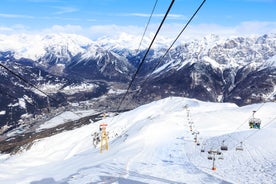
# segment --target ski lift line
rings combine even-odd
[[[179,38],[190,23],[201,8],[206,1],[207,0],[203,0],[199,7],[197,9],[194,13],[190,18],[188,22],[187,22],[183,28],[177,36],[175,40],[174,40],[170,46],[166,51],[164,55],[163,55],[157,64],[154,68],[153,71],[154,71],[161,62],[161,59],[163,59],[165,56],[176,42]]]
[[[18,74],[14,72],[4,65],[0,63],[1,68],[2,67],[9,72],[15,76],[19,79],[21,80],[30,86],[34,88],[45,95],[50,99],[51,99],[57,103],[59,104],[58,100],[57,100],[53,97],[50,96],[45,92],[36,87],[35,85],[31,83],[27,80]],[[81,117],[80,115],[76,113],[71,110],[68,110],[71,112],[75,114],[80,117]]]
[[[159,66],[163,58],[165,57],[172,47],[176,42],[179,38],[190,23],[201,8],[206,1],[207,0],[203,0],[199,7],[197,9],[194,13],[190,18],[183,28],[177,36],[170,46],[166,51],[164,55],[160,58],[159,58],[157,63],[153,69],[151,73]],[[149,78],[149,75],[144,81],[141,86],[143,86],[145,83]]]
[[[237,148],[241,146],[249,152],[249,151],[246,147],[244,143],[245,143],[246,140],[260,131],[264,130],[263,129],[259,129],[261,130],[255,131],[253,133],[242,139],[242,141],[238,141],[237,139],[234,139],[240,143],[235,144],[234,147],[233,146],[230,150],[236,149],[237,152]],[[271,124],[276,122],[275,119],[276,121],[276,116],[265,125],[262,127],[264,128]],[[251,146],[255,147],[254,145]],[[231,138],[233,138],[232,136]]]
[[[0,63],[1,68],[2,67],[9,72],[15,76],[19,79],[26,83],[30,86],[34,88],[48,97],[56,102],[58,102],[56,99],[50,96],[45,92],[41,90],[27,80],[18,74],[14,72],[4,65]]]
[[[238,151],[241,150],[242,152],[244,147],[246,146],[243,144],[248,138],[252,136],[256,133],[262,130],[263,129],[256,131],[251,134],[245,138],[241,141],[233,137],[228,134],[226,135],[233,140],[238,141],[236,142],[240,142],[236,144],[230,149],[226,149],[229,151],[233,151],[232,150],[236,149],[237,152]],[[276,117],[267,124],[266,123],[266,127],[269,123],[270,125],[275,119],[276,121]],[[220,146],[215,147],[218,149],[222,147]],[[239,149],[237,151],[237,147],[238,148],[242,148],[242,149]],[[219,141],[219,138],[218,138],[215,140]],[[228,139],[224,139],[223,142],[226,142],[224,141]]]
[[[255,113],[257,113],[266,103],[267,102],[263,102],[257,109],[256,111],[255,109]],[[242,127],[245,123],[247,123],[250,118],[249,116],[249,118],[244,121],[246,122],[244,122],[238,127],[237,127],[235,131]],[[274,95],[276,93],[273,93],[269,95],[266,99],[267,99]]]
[[[166,12],[165,17],[164,15],[163,19],[160,24],[155,35],[150,44],[143,58],[139,64],[136,71],[132,77],[132,79],[129,84],[127,89],[123,96],[122,100],[121,100],[117,109],[118,112],[120,108],[127,95],[129,92],[130,88],[132,85],[139,71],[147,56],[157,36],[169,13],[171,8],[172,8],[173,5],[175,0],[172,0],[169,7]]]
[[[139,51],[143,40],[146,32],[148,28],[150,22],[153,14],[155,10],[156,6],[158,2],[158,0],[156,0],[151,13],[145,28],[141,39],[138,47],[137,52]]]
[[[244,124],[248,122],[249,119],[250,121],[250,117],[248,118],[239,126],[231,133],[233,133],[240,129]],[[263,107],[266,103],[267,102],[263,102],[257,109],[257,110],[254,111],[254,114],[260,110],[262,107],[263,109]],[[271,123],[276,119],[276,117],[273,119],[268,123],[264,126],[263,127],[263,128],[267,126]],[[237,139],[232,137],[230,134],[227,134],[228,138],[230,138],[237,141]],[[273,93],[268,97],[266,98],[270,98],[274,93]],[[256,133],[258,132],[255,132],[252,134]],[[250,134],[249,138],[251,136]],[[227,140],[226,138],[225,140]]]
[[[249,135],[245,138],[244,139],[243,141],[247,140],[247,139],[260,131],[264,130],[262,129],[264,128],[271,124],[276,122],[276,115],[275,117],[262,127],[263,128],[257,131],[254,131],[253,133]]]

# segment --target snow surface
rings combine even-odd
[[[216,103],[202,102],[197,100],[177,97],[171,97],[162,100],[156,101],[138,108],[79,128],[36,141],[32,147],[28,150],[16,155],[0,155],[0,183],[10,184],[67,183],[71,184],[98,183],[133,183],[137,184],[148,183],[246,183],[276,183],[276,119],[275,115],[276,103],[257,104],[241,107],[228,103]],[[109,134],[109,150],[99,151],[99,147],[93,147],[91,134],[98,131],[99,125],[104,122],[108,123],[107,130]],[[216,171],[211,170],[212,161],[208,160],[206,151],[210,149],[218,149],[223,139],[228,146],[228,151],[223,152],[224,160],[216,160]],[[194,142],[194,136],[189,129],[186,106],[188,104],[190,116],[195,125],[194,130],[200,131],[199,138],[201,143],[205,144],[205,153],[200,152],[201,146],[197,146]],[[262,120],[261,130],[249,129],[247,121],[251,116],[253,110],[257,110],[255,116]],[[234,150],[241,140],[244,144],[244,151]],[[71,114],[67,114],[69,119]]]

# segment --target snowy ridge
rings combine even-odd
[[[118,37],[114,38],[105,37],[99,38],[96,42],[104,48],[109,50],[120,49],[118,50],[124,49],[128,49],[132,51],[137,51],[137,49],[139,49],[143,50],[148,48],[151,41],[154,36],[154,34],[151,34],[147,36],[145,36],[141,44],[140,48],[139,47],[139,46],[141,39],[140,35],[133,35],[125,33],[121,33]],[[158,49],[162,48],[167,47],[171,44],[172,40],[171,38],[167,38],[162,36],[158,36],[158,40],[156,41],[155,42],[152,47],[154,49]]]
[[[0,181],[6,184],[21,183],[75,183],[155,183],[219,183],[223,182],[240,183],[264,183],[271,184],[276,182],[275,155],[276,149],[274,145],[276,132],[275,103],[266,103],[257,111],[256,116],[262,119],[262,130],[249,130],[247,121],[253,111],[263,104],[256,104],[240,108],[233,104],[224,104],[203,102],[191,99],[173,97],[150,103],[128,112],[96,122],[80,128],[40,140],[35,142],[31,149],[14,156],[0,155]],[[189,130],[185,106],[189,106],[191,115],[195,125],[195,129],[200,132],[199,139],[201,143],[205,142],[206,149],[219,148],[221,141],[225,140],[229,148],[229,152],[223,152],[224,160],[216,160],[217,171],[211,171],[212,161],[207,159],[207,153],[200,153],[200,146],[196,146],[193,140],[194,137]],[[107,129],[109,133],[109,150],[99,154],[99,148],[93,148],[91,134],[97,131],[101,122],[108,123]],[[240,152],[235,151],[235,147],[239,141],[243,141],[245,150]],[[61,116],[54,121],[63,121]]]
[[[10,51],[14,52],[14,56],[16,59],[25,58],[31,59],[36,61],[41,58],[46,54],[49,49],[53,52],[60,57],[65,57],[63,51],[64,49],[69,50],[72,55],[76,55],[76,54],[84,52],[85,48],[90,44],[94,44],[94,42],[84,37],[79,35],[69,34],[62,34],[40,35],[32,35],[22,34],[20,35],[0,35],[0,51]]]
[[[187,63],[191,64],[195,63],[199,61],[203,61],[208,63],[214,68],[218,68],[222,71],[226,69],[231,68],[237,69],[241,67],[249,64],[253,65],[257,67],[266,63],[266,67],[270,66],[275,68],[275,64],[270,60],[275,61],[274,57],[276,52],[276,39],[275,34],[268,35],[247,37],[244,38],[242,37],[224,38],[214,35],[207,36],[203,38],[185,42],[179,42],[179,45],[176,45],[175,48],[170,51],[170,57],[173,59],[168,59],[164,65],[170,66],[168,67],[161,66],[154,73],[162,72],[166,72],[165,68],[168,70],[173,70],[171,69],[179,70],[184,67]]]
[[[135,55],[139,45],[140,40],[134,35],[129,35],[123,32],[117,39],[113,39],[106,37],[93,41],[88,38],[79,35],[69,34],[32,35],[28,35],[24,34],[20,35],[0,35],[0,52],[10,51],[13,52],[16,59],[25,58],[31,59],[35,61],[42,59],[40,62],[47,62],[44,57],[50,53],[56,57],[66,60],[70,63],[70,59],[80,53],[82,59],[96,58],[101,58],[104,53],[111,50],[120,53],[121,57],[126,57],[128,54]],[[219,68],[223,69],[230,68],[236,68],[251,63],[259,64],[271,58],[276,52],[276,38],[275,34],[261,36],[224,38],[214,35],[210,35],[200,39],[179,41],[170,51],[171,59],[168,59],[166,64],[173,68],[177,67],[179,71],[184,65],[182,61],[193,63],[201,59],[210,63],[215,68]],[[150,60],[163,56],[164,51],[171,43],[171,39],[159,37],[154,46],[155,53]],[[141,50],[146,49],[151,39],[152,35],[149,35],[142,43]]]
[[[133,86],[133,91],[147,76],[148,80],[141,87],[140,99],[142,104],[150,102],[151,98],[158,99],[170,96],[181,96],[199,99],[206,101],[232,102],[242,106],[247,104],[256,103],[268,100],[273,101],[276,96],[268,97],[275,91],[276,77],[275,72],[276,38],[275,34],[250,37],[240,37],[224,38],[214,35],[207,36],[203,38],[178,42],[161,61],[160,65],[153,71],[154,66],[164,54],[171,40],[158,37],[153,48],[149,53],[137,78],[137,86]],[[114,89],[129,82],[143,56],[147,47],[148,36],[142,43],[141,49],[137,51],[140,38],[122,33],[118,39],[105,38],[94,41],[79,35],[69,34],[27,35],[0,35],[0,62],[36,85],[42,90],[54,96],[59,94],[65,99],[74,101],[83,100],[104,95],[114,95],[118,93],[107,93],[110,88],[119,91],[124,89]],[[26,86],[22,81],[10,80],[13,75],[1,67],[1,87],[9,86],[12,91],[18,91],[18,99],[28,92],[28,96],[38,96],[34,103],[43,101],[42,109],[48,106],[43,94]],[[24,112],[17,106],[14,110],[8,109],[6,105],[17,103],[5,94],[3,98],[4,103],[0,107],[0,111],[6,111],[6,115],[1,115],[2,120],[1,127],[7,122],[13,124],[8,115],[14,111],[13,120],[17,121]],[[36,113],[30,104],[26,104],[26,110],[31,114]],[[96,81],[101,81],[100,85],[90,85],[88,81]],[[110,86],[112,82],[121,83],[120,85]],[[89,93],[92,95],[84,95],[80,93]]]

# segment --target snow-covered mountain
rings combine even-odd
[[[61,183],[79,184],[98,183],[154,183],[158,184],[169,183],[255,183],[272,184],[276,182],[275,174],[276,154],[275,140],[276,126],[275,111],[276,103],[257,104],[240,107],[230,103],[218,103],[204,102],[193,99],[174,97],[152,102],[130,111],[115,116],[111,112],[111,116],[99,121],[92,122],[86,126],[45,138],[36,140],[27,150],[23,150],[15,155],[0,154],[0,183],[10,184]],[[103,123],[107,124],[107,130],[109,134],[109,148],[100,153],[99,143],[95,148],[93,144],[93,133],[99,131],[99,126]],[[69,111],[50,120],[52,126],[57,126],[70,118],[76,121],[76,115]],[[249,129],[248,122],[253,110],[257,110],[254,117],[262,119],[261,129]],[[222,144],[228,147],[227,151],[220,150]],[[81,115],[90,112],[88,111],[75,111]],[[213,167],[213,161],[208,159],[211,155],[215,157]],[[221,152],[221,155],[212,155],[214,151]],[[46,123],[37,129],[48,126]],[[96,112],[90,110],[91,115]],[[193,131],[189,131],[191,124]],[[207,153],[212,150],[211,154]],[[243,148],[243,150],[235,148]]]
[[[197,40],[180,45],[171,50],[161,61],[157,59],[148,62],[149,68],[155,63],[160,63],[153,72],[149,72],[149,81],[143,89],[145,95],[155,93],[156,89],[170,89],[165,92],[172,95],[179,94],[203,100],[228,102],[234,102],[239,105],[263,101],[272,96],[275,100],[276,67],[275,69],[276,57],[275,58],[276,49],[276,35],[266,35],[255,37],[242,38],[242,37],[223,39],[212,35],[201,40]],[[165,94],[160,91],[159,95],[164,96]],[[150,88],[153,84],[154,88]]]
[[[19,118],[42,112],[42,109],[51,107],[56,108],[76,102],[90,100],[89,104],[101,108],[116,108],[119,100],[131,79],[139,63],[144,56],[148,38],[143,43],[141,50],[137,51],[138,45],[140,40],[136,37],[123,34],[117,40],[105,38],[100,40],[94,41],[79,35],[65,34],[53,34],[49,35],[0,35],[0,63],[30,82],[31,86],[0,66],[0,81],[1,98],[0,115],[2,126],[6,123],[16,125]],[[200,39],[180,42],[176,45],[164,56],[171,39],[160,39],[149,53],[131,88],[130,98],[126,98],[125,109],[129,109],[156,99],[164,98],[168,96],[181,96],[216,102],[233,102],[239,105],[275,100],[276,82],[276,34],[244,37],[223,38],[213,35]],[[50,104],[45,95],[34,89],[32,85],[37,87],[57,100],[50,99]],[[28,103],[28,98],[33,99],[33,103]],[[19,101],[26,105],[20,105]]]
[[[85,37],[79,35],[69,34],[60,34],[38,35],[33,35],[21,34],[19,35],[0,35],[0,50],[1,52],[5,51],[9,51],[13,52],[16,59],[25,58],[30,59],[34,61],[38,61],[44,57],[51,54],[58,58],[66,58],[70,61],[70,55],[74,56],[75,55],[83,52],[87,46],[91,44],[95,44],[93,41]],[[48,60],[43,61],[48,63]]]

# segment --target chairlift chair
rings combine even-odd
[[[224,144],[225,140],[222,141],[221,150],[223,151],[227,151],[228,150],[228,146],[227,146]]]
[[[227,151],[228,149],[229,148],[225,145],[222,145],[221,148],[222,151]]]
[[[236,151],[243,151],[243,147],[242,143],[244,142],[240,142],[240,145],[236,147]]]
[[[224,158],[223,154],[221,153],[218,158],[218,159],[223,160]]]
[[[249,128],[260,129],[261,121],[261,119],[253,117],[255,116],[253,115],[257,112],[255,111],[253,111],[252,118],[250,118],[249,123]]]

